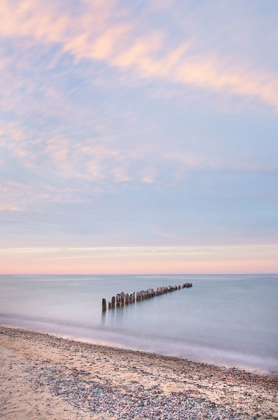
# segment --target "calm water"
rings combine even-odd
[[[208,362],[252,370],[278,373],[278,275],[188,275],[116,276],[80,275],[29,275],[13,276],[1,275],[0,280],[0,324],[16,326],[44,332],[55,333],[95,342],[107,343],[120,346],[180,356],[193,360]],[[168,294],[102,314],[101,309],[101,298],[109,299],[118,292],[130,293],[134,291],[168,285],[182,284],[184,282],[193,282],[193,287]]]

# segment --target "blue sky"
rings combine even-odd
[[[206,1],[156,0],[132,2],[120,1],[2,0],[0,7],[0,219],[1,223],[0,254],[1,272],[229,272],[278,272],[278,146],[278,29],[278,5],[276,1]]]

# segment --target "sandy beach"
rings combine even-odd
[[[182,359],[85,343],[63,339],[53,336],[15,329],[0,327],[1,363],[1,418],[17,420],[30,419],[187,419],[278,419],[278,378],[261,376],[234,369],[228,369],[199,363],[195,363]]]

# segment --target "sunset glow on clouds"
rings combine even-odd
[[[48,0],[0,0],[0,167],[1,173],[0,196],[0,271],[4,273],[36,272],[137,273],[236,272],[278,272],[278,179],[278,92],[277,29],[278,5],[271,0],[265,2],[215,1],[129,1]],[[188,252],[193,247],[194,255]]]

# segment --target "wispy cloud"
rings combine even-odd
[[[261,69],[255,70],[246,64],[235,62],[230,56],[220,57],[213,51],[203,54],[194,48],[194,43],[189,39],[176,45],[170,42],[169,35],[162,27],[156,30],[149,30],[144,35],[140,34],[140,26],[137,19],[131,18],[128,10],[116,9],[115,4],[101,4],[96,1],[88,3],[80,1],[77,15],[74,9],[61,14],[60,3],[37,1],[20,1],[11,2],[4,0],[1,7],[0,35],[19,40],[24,43],[58,45],[62,51],[70,53],[78,60],[83,59],[90,59],[103,62],[110,66],[123,71],[133,71],[139,78],[152,79],[161,79],[168,82],[213,91],[220,91],[230,95],[238,95],[249,98],[257,98],[266,104],[277,109],[278,105],[278,79],[276,73],[270,73]]]
[[[6,204],[2,205],[0,205],[0,212],[6,211],[10,211],[15,212],[13,211],[19,212],[17,211],[22,211],[22,207],[19,207],[9,204],[4,205]]]
[[[183,180],[190,171],[203,171],[207,173],[224,172],[238,173],[243,172],[266,172],[278,170],[277,163],[270,164],[268,158],[238,160],[234,161],[227,158],[204,154],[170,149],[168,152],[155,150],[155,143],[147,152],[139,145],[131,149],[125,149],[121,143],[109,143],[105,145],[102,138],[96,139],[86,139],[78,142],[73,138],[65,138],[61,136],[42,136],[39,140],[29,131],[24,132],[14,124],[8,124],[2,136],[2,144],[23,167],[31,170],[41,177],[43,173],[49,177],[49,182],[54,182],[56,176],[62,179],[78,179],[90,182],[97,182],[102,181],[102,190],[104,194],[107,190],[106,186],[110,190],[112,183],[150,184],[167,185],[175,183],[178,179]],[[163,174],[168,172],[166,184]],[[42,163],[44,167],[44,172],[40,171]]]

